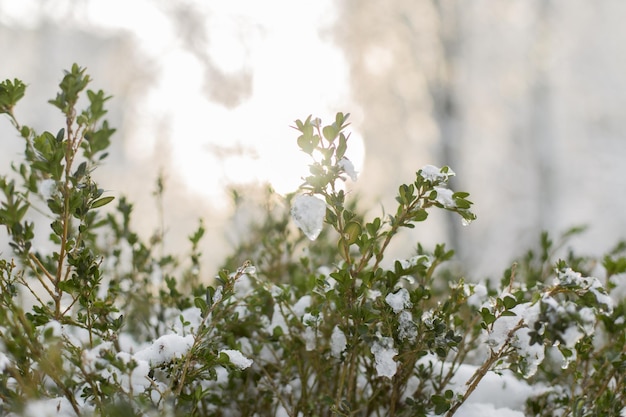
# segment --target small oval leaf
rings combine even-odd
[[[329,125],[324,127],[322,132],[323,132],[324,137],[331,143],[335,140],[338,134],[337,130],[334,126],[330,125]]]
[[[109,197],[104,197],[94,201],[91,205],[91,209],[101,207],[109,203],[114,200],[115,197],[111,196],[107,196]]]
[[[349,245],[356,243],[362,231],[362,229],[359,223],[354,221],[350,221],[352,222],[347,223],[344,229],[344,233],[346,242]]]

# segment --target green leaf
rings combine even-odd
[[[29,138],[31,133],[31,129],[27,126],[22,126],[20,133],[23,138]]]
[[[56,147],[56,137],[49,132],[46,131],[34,139],[34,146],[36,150],[40,152],[41,155],[44,159],[49,160],[53,158]]]
[[[109,203],[114,200],[115,197],[111,196],[107,196],[109,197],[104,197],[100,199],[96,200],[91,204],[91,208],[96,208],[101,207]]]
[[[331,125],[328,125],[323,128],[322,132],[325,138],[331,143],[335,140],[338,134],[338,131],[335,126]]]
[[[0,113],[11,113],[14,106],[24,95],[26,87],[23,82],[17,79],[11,80],[8,79],[0,83]]]
[[[435,414],[440,415],[447,411],[450,407],[450,405],[449,400],[442,396],[438,395],[432,395],[431,400],[435,406],[434,410]]]
[[[65,129],[63,128],[61,128],[58,132],[55,139],[56,139],[57,142],[62,142],[65,136]]]
[[[420,222],[426,220],[428,216],[428,212],[424,209],[419,209],[415,211],[411,218],[411,220],[418,222]]]
[[[604,259],[603,264],[607,271],[607,275],[610,276],[626,272],[626,257],[620,257],[616,259],[611,258],[609,255],[606,255]]]
[[[367,223],[366,225],[366,229],[369,235],[373,237],[376,236],[377,233],[380,228],[381,222],[380,218],[376,217],[371,223]]]
[[[62,223],[58,220],[56,220],[50,224],[51,228],[56,235],[58,236],[62,236],[63,232],[63,230]]]
[[[517,304],[517,300],[513,297],[509,296],[505,296],[503,300],[503,303],[506,309],[508,310],[516,306]]]
[[[90,130],[85,133],[85,141],[80,145],[85,151],[85,157],[92,159],[97,153],[107,149],[110,145],[110,137],[115,133],[116,129],[110,128],[107,121],[104,121],[99,129],[94,131]]]
[[[352,222],[347,223],[344,229],[344,235],[346,243],[349,245],[356,243],[361,233],[362,229],[359,223],[354,221],[350,221]]]
[[[346,262],[349,258],[349,254],[346,247],[348,244],[345,238],[343,237],[338,240],[337,244],[337,248],[339,252],[339,253]]]
[[[461,209],[466,209],[466,210],[470,208],[472,203],[467,200],[458,198],[456,198],[454,199],[456,206],[456,208]]]
[[[495,322],[496,318],[494,314],[487,308],[483,307],[480,312],[481,316],[483,320],[486,325],[489,325]]]
[[[59,86],[61,91],[57,95],[55,99],[49,101],[49,103],[60,109],[65,114],[69,115],[77,102],[80,93],[87,85],[91,81],[89,76],[85,74],[86,69],[80,67],[76,64],[73,64],[71,71],[65,71],[65,75]]]
[[[326,212],[326,216],[325,219],[326,223],[332,225],[332,226],[336,226],[337,222],[337,217],[334,212],[327,208]]]
[[[16,205],[16,212],[15,219],[18,223],[19,222],[21,221],[28,210],[29,206],[29,202],[26,202],[23,206]]]
[[[298,145],[302,151],[308,154],[311,154],[315,148],[312,142],[312,139],[305,136],[306,135],[302,135],[298,137],[297,142]]]
[[[201,310],[202,314],[205,314],[208,309],[208,307],[207,303],[204,298],[198,297],[194,299],[194,306]]]
[[[339,133],[339,142],[335,153],[337,160],[339,160],[344,157],[345,153],[347,150],[347,138],[343,133]]]
[[[404,205],[408,205],[415,199],[414,194],[415,188],[413,184],[408,185],[404,184],[402,184],[399,188],[399,195],[397,201],[400,203]]]
[[[80,180],[86,173],[87,163],[83,161],[76,170],[73,175],[73,176],[76,180]]]
[[[335,122],[336,127],[340,130],[346,127],[345,121],[349,118],[350,114],[351,113],[346,113],[345,115],[341,112],[336,113]]]

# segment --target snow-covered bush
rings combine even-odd
[[[262,221],[253,224],[216,278],[202,272],[199,244],[205,232],[201,222],[190,236],[189,256],[182,260],[162,252],[160,230],[144,242],[132,227],[132,203],[120,196],[112,209],[114,199],[96,184],[92,175],[104,158],[114,131],[105,120],[105,92],[86,90],[90,78],[76,64],[64,75],[58,95],[49,102],[63,113],[66,125],[55,133],[37,133],[17,120],[13,108],[25,92],[25,85],[17,79],[0,83],[0,112],[8,117],[24,142],[24,158],[11,164],[12,171],[0,177],[0,224],[4,226],[13,255],[3,254],[0,265],[0,411],[3,415],[288,416],[360,416],[505,415],[577,416],[620,415],[626,403],[626,354],[624,286],[626,245],[620,244],[600,262],[571,254],[564,260],[552,260],[553,243],[544,234],[539,254],[530,251],[507,271],[500,282],[471,282],[439,267],[454,255],[441,244],[429,251],[418,244],[409,258],[389,262],[385,252],[396,234],[426,220],[431,210],[443,209],[457,214],[466,226],[475,219],[467,193],[452,191],[448,185],[453,169],[428,165],[418,170],[413,182],[398,187],[397,208],[386,217],[365,218],[355,199],[348,198],[343,182],[358,180],[356,171],[346,155],[349,140],[347,116],[339,112],[328,126],[313,117],[295,121],[298,147],[311,157],[310,174],[297,192],[284,198],[271,194]]]

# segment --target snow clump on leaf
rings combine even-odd
[[[240,351],[236,350],[229,349],[225,349],[220,351],[220,355],[222,353],[226,354],[229,358],[230,362],[238,369],[243,370],[249,367],[253,364],[252,360],[244,356]]]
[[[398,350],[393,347],[393,339],[388,337],[384,337],[379,341],[374,342],[371,348],[372,354],[374,355],[375,359],[377,375],[380,377],[386,377],[390,379],[397,373],[397,364],[394,358],[398,354]]]
[[[353,163],[348,159],[348,158],[344,157],[338,161],[338,164],[341,169],[348,175],[353,182],[357,182],[358,174],[354,167]]]
[[[412,304],[410,300],[410,296],[408,292],[405,288],[402,288],[395,293],[391,293],[386,296],[385,301],[393,310],[397,314],[406,308],[411,308]]]
[[[316,239],[321,232],[326,211],[326,206],[325,202],[313,196],[303,194],[295,197],[291,211],[291,216],[296,224],[305,234],[312,241]]]
[[[337,326],[334,327],[331,337],[331,355],[336,358],[340,358],[347,345],[347,339],[343,331]]]
[[[447,182],[450,176],[456,176],[453,170],[448,167],[444,167],[440,168],[432,165],[426,165],[418,171],[419,175],[425,180],[430,182],[434,184],[437,183]]]
[[[147,361],[152,365],[158,365],[169,362],[174,359],[186,355],[193,344],[193,335],[182,336],[175,334],[168,334],[160,337],[156,340],[148,347],[134,354],[134,359]]]
[[[433,187],[437,194],[435,200],[439,203],[446,208],[455,208],[456,204],[453,197],[453,191],[447,188],[441,187]]]

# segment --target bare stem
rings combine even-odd
[[[38,273],[38,269],[41,270],[46,277],[50,282],[54,284],[55,278],[45,267],[37,257],[36,255],[29,251],[28,258],[30,261],[35,263],[35,265],[31,265],[31,269],[33,270],[36,277],[40,283],[49,295],[54,298],[55,294],[42,277],[40,273]]]
[[[491,351],[490,356],[484,364],[479,368],[475,372],[466,383],[467,389],[462,398],[449,409],[445,417],[452,417],[460,407],[469,397],[475,390],[482,379],[496,362],[506,355],[508,350],[511,346],[511,342],[517,331],[518,330],[526,325],[525,324],[522,318],[514,328],[510,330],[505,341],[497,352]]]

